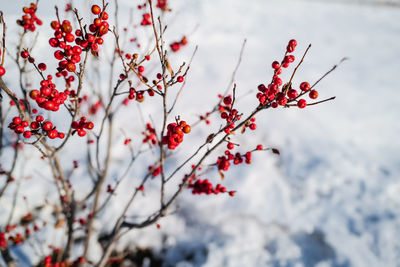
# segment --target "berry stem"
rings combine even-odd
[[[287,88],[289,88],[296,72],[298,68],[299,68],[303,61],[306,55],[311,47],[311,44],[309,44],[302,57],[300,61],[296,67],[295,68],[288,83],[289,87]]]

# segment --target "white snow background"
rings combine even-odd
[[[279,157],[268,152],[254,153],[252,165],[232,168],[222,183],[238,193],[233,198],[226,195],[209,196],[194,196],[187,191],[179,198],[176,212],[160,221],[162,227],[159,231],[155,226],[141,231],[133,231],[119,244],[151,248],[164,258],[165,266],[296,266],[400,266],[400,156],[399,152],[400,116],[398,76],[400,72],[400,64],[397,58],[400,40],[400,9],[397,5],[380,5],[367,2],[235,0],[169,0],[177,18],[165,17],[169,23],[165,39],[171,42],[177,40],[185,33],[189,35],[189,45],[170,58],[174,66],[189,59],[195,46],[199,47],[188,76],[186,87],[173,115],[180,115],[189,122],[194,121],[199,113],[212,107],[218,93],[222,93],[228,84],[236,64],[243,39],[247,40],[242,62],[235,78],[239,96],[243,96],[238,109],[248,113],[257,101],[255,97],[257,84],[268,83],[272,76],[271,62],[282,58],[288,40],[294,38],[299,42],[295,54],[298,60],[310,42],[313,46],[295,77],[295,85],[303,81],[315,81],[344,57],[349,58],[317,86],[321,99],[336,96],[334,101],[300,110],[296,108],[269,110],[257,115],[257,131],[246,134],[244,139],[249,150],[259,143],[267,147],[277,147],[281,153]],[[118,191],[109,211],[102,214],[97,223],[109,229],[138,180],[130,179]],[[144,216],[157,208],[159,184],[153,181],[145,195],[131,208],[135,216]],[[49,194],[54,188],[43,187],[43,177],[33,177],[20,188],[34,206],[43,200],[33,197],[39,194]],[[193,132],[191,141],[180,148],[180,155],[173,160],[182,159],[203,142],[209,132],[219,126],[215,124],[208,129],[205,125]],[[9,27],[8,36],[13,39],[12,25],[26,1],[18,1],[12,4],[5,0],[0,0]],[[130,113],[121,115],[120,124],[132,131],[142,128],[140,119]],[[48,30],[47,18],[53,18],[53,1],[41,0],[39,14]],[[65,154],[66,165],[72,165],[72,159],[85,160],[85,147],[78,147]],[[78,196],[87,192],[83,168],[73,179]],[[1,214],[8,214],[15,187],[10,187],[7,191],[9,198],[0,202]],[[114,155],[123,163],[128,162],[118,154],[124,150],[123,137],[119,136],[115,143]],[[121,18],[136,4],[129,0],[120,0]],[[25,245],[12,250],[14,254],[26,254],[35,257],[31,249]],[[54,233],[48,242],[58,244],[63,233]],[[132,171],[139,179],[145,171],[138,167],[147,165],[139,164]],[[89,258],[98,259],[99,247],[93,246]],[[111,176],[117,176],[122,167],[114,163]],[[38,168],[28,165],[20,170],[36,172]],[[219,174],[213,174],[209,179],[219,183]],[[8,72],[4,78],[11,84],[15,83]],[[1,162],[8,162],[7,155],[2,155]],[[24,214],[26,208],[20,208],[19,215]],[[45,53],[36,57],[46,58]],[[1,223],[7,219],[0,216]]]

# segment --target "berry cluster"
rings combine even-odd
[[[25,105],[24,100],[20,99],[19,98],[18,103],[19,103],[22,110],[25,110]],[[14,106],[17,104],[12,100],[10,100],[9,104],[11,105],[9,106]],[[15,93],[14,96],[16,96]]]
[[[230,191],[228,192],[226,188],[220,184],[217,184],[214,188],[211,182],[207,179],[201,180],[203,179],[199,179],[194,182],[195,183],[190,183],[188,184],[188,188],[192,189],[192,194],[208,194],[206,195],[214,194],[216,195],[222,193],[229,193],[230,196],[234,196],[235,191]]]
[[[286,53],[284,58],[281,64],[277,61],[272,62],[272,67],[274,70],[274,75],[271,83],[266,86],[264,84],[260,84],[258,87],[259,92],[257,93],[257,97],[261,105],[270,105],[274,108],[281,106],[286,106],[290,102],[297,101],[297,105],[300,109],[306,107],[307,103],[305,99],[298,99],[307,92],[310,91],[309,96],[312,99],[316,99],[318,96],[318,92],[314,90],[310,90],[310,84],[306,82],[301,83],[299,87],[301,91],[300,93],[296,90],[291,87],[291,83],[283,84],[282,80],[279,76],[282,72],[282,68],[286,68],[289,67],[290,63],[294,62],[295,56],[288,54],[294,52],[295,48],[297,45],[297,41],[292,39],[289,42],[286,48]]]
[[[91,130],[95,127],[94,126],[93,122],[88,121],[87,122],[86,117],[81,117],[79,121],[73,121],[71,125],[72,129],[74,129],[74,130],[72,134],[74,134],[76,131],[80,137],[82,137],[86,135],[86,133],[85,129],[90,130]]]
[[[153,167],[155,166],[150,165],[148,168],[148,169],[151,174],[153,178],[157,176],[161,173],[161,166]]]
[[[219,110],[221,113],[220,115],[222,119],[226,120],[227,125],[225,126],[224,131],[225,133],[229,134],[231,131],[235,126],[235,122],[241,119],[241,115],[238,113],[237,109],[232,109],[233,100],[231,95],[228,95],[222,99],[222,103],[219,106]]]
[[[204,120],[207,125],[209,125],[211,123],[209,119],[208,119],[211,114],[210,112],[206,112],[205,115],[200,115],[199,118],[200,120]]]
[[[112,187],[109,183],[107,186],[107,188],[106,192],[112,194],[114,193],[115,189],[113,188]]]
[[[124,141],[124,145],[126,146],[130,144],[132,140],[130,139],[132,138],[126,138]]]
[[[71,3],[66,3],[64,11],[67,13],[73,10],[72,5]]]
[[[132,100],[135,99],[139,102],[143,102],[144,100],[144,95],[146,91],[150,97],[154,96],[155,94],[154,90],[153,89],[141,90],[136,91],[135,89],[131,87],[129,90],[129,94],[127,99],[126,101]],[[140,70],[140,67],[144,67],[143,66],[139,66],[139,68]],[[126,104],[128,103],[127,101]],[[144,71],[144,68],[143,69]]]
[[[23,7],[23,12],[25,13],[20,20],[17,20],[17,24],[23,27],[25,31],[26,30],[29,30],[33,32],[37,29],[36,28],[35,24],[39,26],[42,25],[42,21],[39,19],[38,19],[36,15],[37,5],[31,2],[29,7]]]
[[[52,21],[51,26],[54,31],[54,37],[49,40],[50,45],[55,48],[60,48],[61,50],[55,51],[54,56],[59,62],[58,70],[60,74],[57,76],[67,76],[61,71],[66,70],[69,72],[75,72],[76,66],[81,60],[81,54],[83,49],[97,51],[99,45],[102,45],[104,41],[102,37],[109,32],[109,25],[107,21],[109,15],[97,5],[93,5],[91,9],[93,14],[98,15],[89,26],[90,33],[84,33],[81,29],[77,29],[74,34],[70,20],[58,21]],[[68,44],[75,42],[75,46]]]
[[[68,97],[69,91],[65,90],[64,92],[60,92],[56,89],[56,85],[52,81],[52,76],[48,75],[46,80],[42,80],[40,84],[41,85],[40,90],[35,89],[30,91],[30,95],[31,99],[35,100],[39,107],[43,108],[50,111],[59,111],[59,106],[63,104]],[[31,58],[30,56],[25,54],[24,51],[22,57],[27,58],[25,57]]]
[[[14,117],[12,122],[10,123],[8,127],[13,130],[17,134],[24,134],[22,135],[26,138],[30,138],[33,134],[40,134],[40,130],[42,130],[42,134],[49,137],[51,139],[59,138],[62,139],[65,137],[65,134],[61,132],[58,132],[50,121],[44,121],[44,120],[43,116],[39,115],[38,115],[35,120],[30,123],[30,126],[27,121],[23,121],[20,117]],[[29,125],[31,130],[25,130]]]
[[[170,47],[173,52],[176,52],[181,49],[181,47],[186,45],[188,42],[187,37],[185,36],[183,36],[181,40],[182,41],[176,42],[172,42],[174,43],[170,44]]]
[[[244,128],[247,128],[248,126],[249,129],[254,131],[255,129],[256,131],[257,126],[255,122],[256,119],[253,117],[249,120],[251,121],[248,121],[245,123]]]
[[[47,136],[51,139],[59,138],[62,139],[65,137],[65,134],[61,132],[58,132],[55,127],[54,127],[52,122],[48,121],[44,121],[44,120],[43,116],[39,115],[38,115],[35,120],[31,122],[30,127],[32,129],[32,133],[33,132],[39,133],[40,128],[41,129],[43,134]]]
[[[219,171],[228,171],[229,167],[231,166],[230,161],[233,161],[233,164],[236,165],[246,162],[247,164],[251,164],[252,155],[251,151],[247,152],[243,155],[238,152],[239,153],[232,154],[229,150],[234,148],[232,147],[234,147],[232,143],[228,143],[227,148],[230,149],[225,151],[225,155],[218,157],[216,164]],[[259,149],[258,149],[259,147],[258,146],[257,150],[261,150],[263,148]]]
[[[9,125],[8,127],[12,130],[17,134],[22,134],[23,132],[24,137],[28,138],[31,137],[31,132],[29,131],[25,131],[25,128],[29,126],[29,124],[27,121],[23,121],[20,117],[14,117],[12,121]]]
[[[73,267],[80,266],[85,263],[85,259],[82,257],[77,258],[73,263],[64,261],[59,261],[58,258],[61,258],[57,255],[59,254],[61,250],[59,249],[55,249],[54,251],[54,255],[52,256],[47,256],[44,258],[43,265],[45,267],[65,267],[69,266]]]
[[[161,9],[163,11],[169,11],[169,8],[167,6],[167,0],[157,0],[157,2],[156,7]]]
[[[147,26],[152,25],[151,17],[150,13],[144,13],[142,16],[142,20],[140,24],[141,25],[143,26]]]
[[[143,139],[143,143],[150,143],[151,141],[151,144],[155,145],[157,144],[157,140],[156,131],[154,127],[149,123],[147,123],[146,126],[146,131],[142,132],[142,134],[146,137]]]
[[[183,140],[184,133],[185,134],[187,134],[191,131],[191,127],[184,121],[180,121],[178,125],[178,123],[170,123],[167,127],[167,135],[162,137],[162,142],[163,144],[167,144],[169,149],[175,149]]]
[[[22,244],[25,240],[29,238],[32,230],[36,232],[40,230],[40,229],[37,225],[33,223],[35,218],[32,213],[26,213],[21,219],[18,225],[16,224],[11,225],[7,224],[4,232],[0,232],[0,250],[7,248],[10,242],[12,242],[11,246],[12,245],[17,245]],[[19,232],[19,230],[24,230],[24,233]]]
[[[99,99],[98,101],[89,107],[88,112],[89,114],[94,115],[95,115],[102,106],[102,103]]]

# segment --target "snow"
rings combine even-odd
[[[183,33],[189,33],[189,46],[170,59],[174,66],[190,58],[196,44],[199,48],[188,76],[186,87],[175,111],[189,121],[216,100],[216,94],[223,92],[231,79],[243,40],[247,39],[243,60],[235,79],[239,95],[245,95],[239,103],[240,111],[249,112],[256,101],[254,96],[258,83],[268,83],[272,74],[270,63],[281,58],[288,40],[295,38],[299,44],[295,53],[297,60],[310,42],[312,47],[295,79],[295,85],[306,80],[315,81],[344,57],[349,58],[317,86],[321,99],[336,96],[334,101],[300,110],[295,108],[266,111],[257,116],[258,131],[246,134],[245,143],[251,148],[260,143],[268,147],[277,147],[281,153],[279,157],[268,152],[255,153],[252,166],[241,166],[228,173],[223,183],[229,189],[238,190],[235,197],[220,195],[208,197],[191,195],[188,191],[180,197],[173,213],[160,221],[161,229],[152,227],[139,231],[132,231],[121,240],[119,248],[129,245],[152,248],[172,266],[319,266],[399,266],[400,237],[400,160],[398,136],[400,132],[400,114],[397,77],[400,67],[396,54],[400,40],[399,7],[383,5],[370,5],[368,0],[364,2],[233,0],[215,1],[171,0],[171,6],[179,18],[164,18],[170,22],[165,38],[172,41],[179,39]],[[110,229],[139,179],[145,171],[136,169],[132,173],[134,179],[125,180],[111,203],[112,208],[102,214],[95,227]],[[144,196],[138,198],[131,210],[130,219],[142,218],[158,207],[158,181],[151,181]],[[50,177],[33,178],[21,186],[21,192],[30,187],[30,195],[38,194],[56,197],[56,190],[50,187]],[[189,142],[171,162],[180,160],[203,141],[214,125],[194,133]],[[73,178],[77,185],[82,185],[82,195],[88,187],[83,169],[78,171]],[[115,146],[115,155],[122,165],[128,163],[120,153],[127,153],[123,146]],[[126,15],[132,1],[121,0],[121,12]],[[10,205],[3,200],[0,203],[1,214],[9,214]],[[110,172],[113,180],[121,171],[120,165],[115,164]],[[64,155],[71,160],[82,158],[76,150]],[[12,254],[30,254],[29,249],[16,247]],[[96,259],[100,248],[94,245],[90,258]],[[5,10],[19,15],[19,9],[9,6]],[[142,126],[133,123],[125,127],[132,131]],[[38,173],[38,168],[28,166],[25,172]],[[22,207],[14,217],[22,216],[27,211]],[[42,201],[31,197],[32,206]],[[43,0],[40,4],[49,8],[53,6]],[[51,218],[50,211],[43,211],[43,216]],[[216,182],[220,177],[216,174],[209,178]],[[47,242],[60,243],[61,237]],[[4,155],[1,159],[3,163],[10,161]],[[15,190],[12,186],[9,190],[10,198]],[[143,113],[153,109],[144,108]],[[1,222],[9,219],[0,217]],[[175,185],[180,182],[178,176]]]

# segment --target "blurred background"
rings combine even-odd
[[[176,106],[175,115],[181,114],[187,121],[194,120],[217,101],[217,94],[225,92],[238,60],[243,40],[247,39],[241,63],[235,77],[239,98],[238,107],[243,112],[249,112],[257,102],[255,96],[258,84],[269,82],[273,74],[271,63],[282,58],[288,41],[295,38],[298,43],[295,54],[298,60],[311,42],[312,46],[294,80],[294,87],[305,81],[315,82],[344,57],[349,58],[318,84],[320,99],[336,96],[335,100],[301,110],[296,108],[267,110],[256,117],[257,131],[248,133],[242,141],[251,148],[259,144],[280,149],[281,156],[266,152],[254,154],[252,165],[232,168],[223,181],[227,188],[237,191],[236,196],[199,196],[186,193],[178,200],[175,212],[161,221],[161,230],[153,227],[127,235],[118,246],[149,249],[167,266],[275,266],[311,267],[340,266],[400,266],[400,141],[400,108],[398,76],[400,72],[398,53],[400,38],[400,1],[333,1],[205,0],[168,0],[172,12],[163,18],[168,27],[165,37],[168,43],[179,40],[184,35],[188,36],[189,45],[169,58],[174,66],[189,60],[196,45],[198,50],[187,78],[186,88]],[[12,24],[20,14],[21,7],[28,1],[9,2],[0,0],[9,27],[8,32],[11,42],[13,37]],[[38,14],[45,23],[43,32],[50,31],[47,21],[54,18],[53,5],[65,6],[65,1],[41,0]],[[203,126],[193,133],[193,141],[182,148],[182,158],[201,143],[214,126]],[[121,24],[128,19],[130,10],[139,3],[129,0],[119,0]],[[145,214],[149,199],[143,197],[139,205]],[[107,218],[114,213],[105,213],[99,223],[107,224]],[[120,205],[117,198],[113,203],[116,211]],[[218,173],[209,180],[218,181]],[[288,71],[282,76],[288,78],[292,72]],[[132,120],[128,116],[122,125]],[[118,172],[117,165],[112,172]]]

